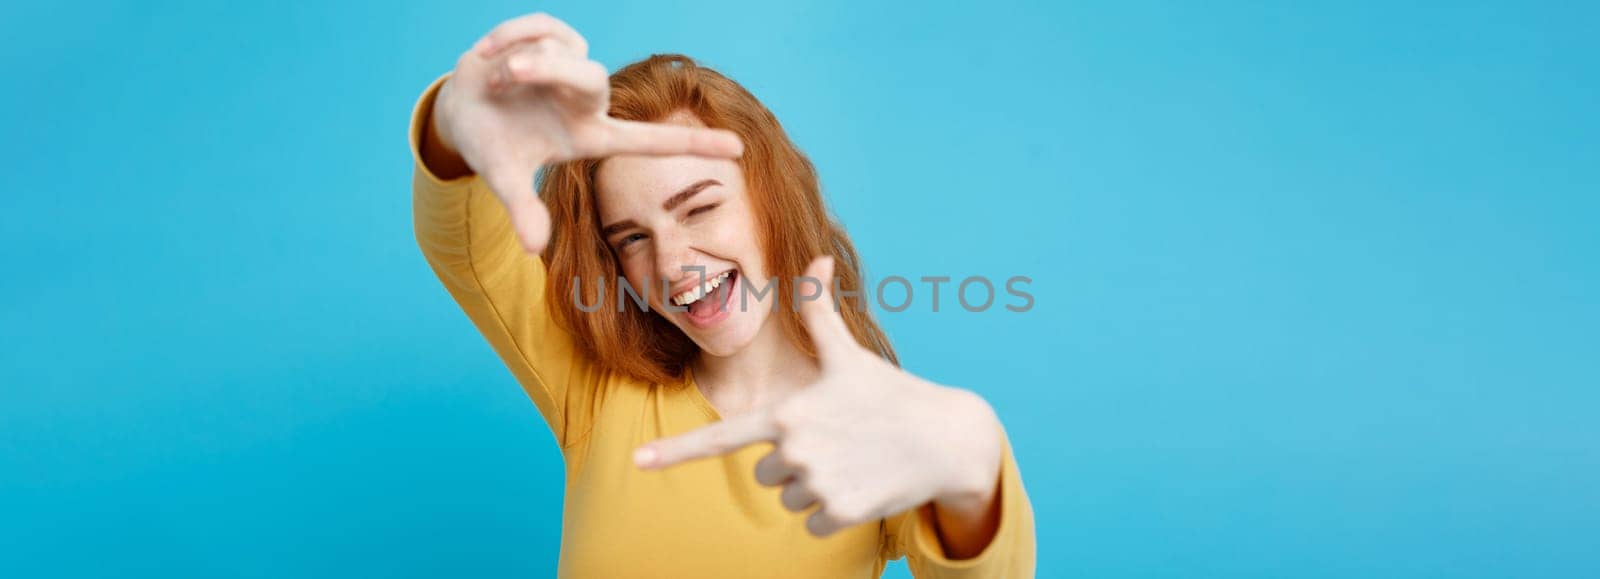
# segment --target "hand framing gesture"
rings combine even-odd
[[[636,451],[635,461],[641,468],[658,469],[695,459],[725,454],[759,441],[773,442],[774,450],[758,462],[754,475],[762,485],[782,486],[781,503],[792,512],[819,506],[807,519],[807,530],[821,537],[847,527],[887,517],[934,500],[941,508],[982,509],[994,498],[1002,451],[1000,425],[987,404],[971,392],[933,385],[894,366],[860,346],[836,310],[827,287],[834,271],[831,257],[812,262],[806,276],[824,284],[819,300],[801,303],[803,320],[819,355],[821,379],[777,403],[690,432],[644,445]]]
[[[505,206],[524,247],[535,254],[543,250],[550,233],[549,213],[533,192],[533,176],[541,165],[551,162],[625,154],[660,155],[688,154],[728,158],[740,156],[743,147],[735,134],[725,130],[625,121],[608,117],[609,80],[605,67],[587,58],[587,42],[567,24],[546,14],[532,14],[503,22],[459,58],[453,74],[441,88],[434,107],[433,126],[441,147],[457,154],[481,176]]]

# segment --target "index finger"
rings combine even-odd
[[[683,434],[654,441],[641,446],[634,453],[634,463],[642,469],[653,470],[673,466],[687,461],[727,454],[756,442],[776,440],[778,429],[769,412],[756,411],[737,416]]]
[[[672,124],[618,120],[612,119],[604,154],[609,155],[627,154],[664,156],[685,154],[714,158],[737,158],[743,153],[743,145],[738,135],[730,130]]]

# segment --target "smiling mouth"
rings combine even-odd
[[[714,276],[710,276],[700,286],[692,288],[672,297],[671,301],[675,306],[686,307],[685,314],[689,321],[698,327],[706,327],[722,319],[729,311],[728,305],[731,299],[739,277],[737,270],[728,270]]]
[[[675,306],[686,306],[701,300],[711,294],[725,282],[730,280],[735,271],[729,270],[707,278],[698,286],[672,296],[671,301]]]

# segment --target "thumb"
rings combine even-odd
[[[639,468],[654,470],[668,467],[692,460],[728,454],[755,442],[776,440],[778,429],[769,412],[762,410],[745,413],[683,434],[654,441],[638,447],[634,454],[634,462]]]
[[[541,254],[549,240],[551,219],[548,210],[538,198],[533,189],[533,172],[518,170],[501,170],[485,180],[505,207],[511,222],[525,251],[535,255]]]
[[[803,322],[817,351],[820,360],[838,359],[851,348],[858,346],[854,336],[846,325],[839,311],[833,298],[831,290],[834,283],[834,257],[824,256],[813,260],[807,269],[803,282],[821,284],[820,294],[813,300],[801,295],[799,307]]]

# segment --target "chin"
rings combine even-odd
[[[685,326],[685,324],[678,324],[680,330],[695,343],[699,350],[708,355],[719,357],[725,357],[733,355],[743,350],[753,342],[757,332],[751,331],[743,331],[743,328],[723,327],[712,329],[699,329]]]
[[[699,340],[695,340],[702,353],[709,356],[720,358],[729,357],[737,353],[743,349],[743,345],[721,344],[708,344]]]

